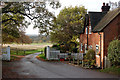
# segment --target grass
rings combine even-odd
[[[39,54],[38,57],[42,58],[42,59],[46,60],[45,54]]]
[[[11,58],[10,56],[11,60],[11,61],[18,60],[22,58],[26,55],[27,55],[39,52],[41,51],[41,49],[37,50],[26,50],[28,51],[21,50],[17,50],[13,49],[15,50],[11,50]]]
[[[35,53],[39,52],[43,50],[43,48],[39,49],[34,49],[36,50],[31,49],[27,50],[21,49],[16,48],[18,49],[14,48],[16,49],[12,48],[11,51],[11,60],[18,60],[22,58],[22,56],[23,56]]]
[[[102,72],[109,73],[119,75],[120,77],[120,66],[112,66],[112,67],[101,70],[99,71]]]
[[[11,58],[10,56],[11,60],[15,60],[19,58],[16,56],[11,56]]]
[[[36,53],[41,51],[43,49],[32,50],[28,50],[16,49],[11,49],[11,55],[17,55],[22,56],[31,54]]]

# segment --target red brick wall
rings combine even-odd
[[[93,49],[96,50],[96,44],[98,44],[99,46],[100,41],[100,37],[98,33],[93,33],[93,31],[90,35],[89,32],[89,28],[88,31],[88,46],[91,45],[92,45]],[[84,34],[80,34],[80,48],[81,50],[81,42],[83,45],[83,49],[82,53],[84,50],[85,44],[87,44],[87,38],[86,29]],[[81,52],[82,51],[80,51],[80,52]]]
[[[108,55],[107,54],[107,49],[110,42],[111,41],[115,39],[120,39],[120,15],[118,15],[115,19],[110,22],[111,23],[107,25],[105,29],[104,27],[104,31],[100,33],[101,35],[101,54],[102,68],[104,64],[103,60],[104,62],[104,56]],[[88,31],[88,45],[92,45],[93,49],[96,50],[96,44],[98,44],[99,45],[99,49],[100,51],[100,35],[97,33],[95,33],[89,34],[89,28]],[[84,48],[86,43],[87,45],[87,35],[85,30],[84,34],[80,34],[80,53],[85,53],[84,52]],[[96,63],[99,67],[100,65],[100,61],[98,60],[100,60],[99,56],[97,57],[96,58]],[[83,49],[82,47],[83,51],[81,52],[81,42],[83,45]]]
[[[84,53],[84,48],[85,50],[84,46],[85,48],[85,44],[87,44],[87,36],[84,32],[84,34],[80,34],[80,53]],[[81,42],[83,46],[82,48],[82,52],[81,49]]]
[[[111,23],[107,25],[104,30],[104,54],[107,55],[107,49],[109,44],[112,40],[117,39],[119,38],[120,40],[119,35],[120,37],[120,13],[115,19],[110,22]]]
[[[88,47],[89,45],[92,45],[92,49],[96,51],[96,44],[99,45],[99,50],[100,50],[100,35],[98,33],[93,33],[93,32],[91,34],[88,34]],[[85,53],[85,44],[87,44],[87,34],[86,34],[86,31],[85,32],[84,34],[80,34],[80,53]],[[101,34],[101,61],[103,62],[102,58],[103,58],[103,33],[100,33]],[[100,56],[99,55],[96,55],[96,64],[97,66],[100,67]],[[83,49],[83,51],[81,51],[81,42],[83,44],[83,48],[82,49]],[[89,33],[89,30],[88,30],[88,33]],[[86,30],[86,29],[85,29]]]
[[[88,36],[88,45],[92,45],[93,49],[96,50],[96,44],[100,45],[99,44],[100,40],[100,37],[98,33],[93,33],[93,31],[91,35],[90,33]]]

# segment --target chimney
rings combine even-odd
[[[103,5],[101,9],[102,9],[102,12],[108,12],[110,8],[110,7],[107,2],[106,5],[104,2]]]

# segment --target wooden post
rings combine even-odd
[[[18,49],[16,47],[16,53],[18,56]]]
[[[82,59],[82,67],[84,67],[84,62],[83,64],[84,61]]]
[[[25,49],[24,51],[24,56],[25,54]]]
[[[10,60],[10,46],[8,46],[7,49],[7,60],[11,61]]]
[[[73,65],[75,62],[75,56],[73,54]]]
[[[49,61],[50,57],[50,49],[48,45],[46,50],[48,51],[46,51],[47,53],[46,57]]]
[[[77,64],[78,66],[80,62],[79,57],[80,56],[78,52],[77,57]]]

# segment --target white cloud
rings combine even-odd
[[[33,24],[32,24],[29,26],[28,27],[25,32],[26,32],[27,35],[38,35],[39,33],[39,29],[37,28],[33,29]]]

